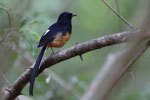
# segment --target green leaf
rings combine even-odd
[[[39,36],[36,32],[32,32],[33,37],[34,36],[37,41],[41,38]]]

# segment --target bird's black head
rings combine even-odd
[[[57,22],[59,23],[66,24],[71,24],[71,21],[72,17],[77,16],[75,14],[68,12],[64,12],[60,14]]]

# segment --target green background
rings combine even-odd
[[[131,30],[126,24],[122,22],[119,25],[119,20],[117,16],[99,0],[1,0],[0,5],[8,9],[11,16],[11,20],[13,31],[12,35],[10,36],[3,42],[9,45],[5,47],[0,44],[0,63],[2,66],[2,71],[10,83],[13,84],[16,79],[28,68],[30,64],[28,64],[24,61],[22,61],[22,57],[25,56],[30,57],[26,59],[32,58],[33,63],[34,62],[40,50],[37,46],[40,37],[50,25],[56,22],[57,18],[61,12],[68,11],[77,14],[77,17],[74,17],[72,21],[73,28],[71,37],[69,41],[65,46],[61,48],[62,50],[73,46],[77,43],[81,43],[92,39],[110,34]],[[90,52],[83,55],[83,63],[78,56],[68,60],[55,65],[47,69],[54,72],[59,77],[69,86],[73,86],[73,91],[75,91],[81,96],[82,96],[98,72],[105,61],[108,54],[117,52],[123,49],[124,44],[120,44]],[[135,86],[130,74],[131,73],[127,73],[119,82],[115,88],[112,92],[109,98],[111,100],[150,100],[150,69],[149,65],[150,51],[149,50],[133,65],[132,69],[134,72],[136,79],[136,84]],[[67,90],[63,87],[57,82],[55,80],[51,79],[50,83],[45,83],[45,78],[48,77],[42,74],[36,79],[34,90],[34,98],[37,100],[76,100],[80,99],[71,92]],[[131,23],[135,27],[140,26],[136,23],[138,23],[142,14],[142,10],[144,7],[146,0],[118,0],[121,15]],[[0,9],[0,35],[2,36],[4,32],[8,27],[8,19],[6,13]],[[29,96],[28,91],[29,85],[28,83],[22,92],[25,96]],[[115,0],[106,0],[112,7],[116,9]],[[51,54],[50,48],[45,55],[46,56]],[[8,87],[7,86],[4,82],[4,87]],[[53,49],[56,51],[59,49]],[[13,50],[15,47],[15,51]]]

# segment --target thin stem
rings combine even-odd
[[[135,55],[133,59],[125,66],[125,70],[124,68],[121,74],[113,84],[112,89],[117,82],[118,84],[118,82],[122,77],[128,70],[129,69],[131,68],[133,64],[137,61],[148,48],[149,46],[150,48],[150,39],[145,46],[145,47],[140,50],[137,54],[138,55]]]
[[[8,81],[2,72],[0,70],[0,75],[1,77],[8,86],[10,86],[9,82]]]
[[[124,22],[132,29],[135,28],[124,18],[116,11],[107,3],[103,0],[100,0],[109,8],[120,18],[122,18],[120,19]]]
[[[5,40],[8,35],[8,34],[11,30],[11,20],[9,12],[7,9],[1,6],[0,7],[1,9],[6,12],[8,17],[8,21],[9,29],[8,30],[0,41],[0,44]]]

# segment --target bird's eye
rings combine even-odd
[[[72,16],[71,12],[69,15],[70,16]]]

